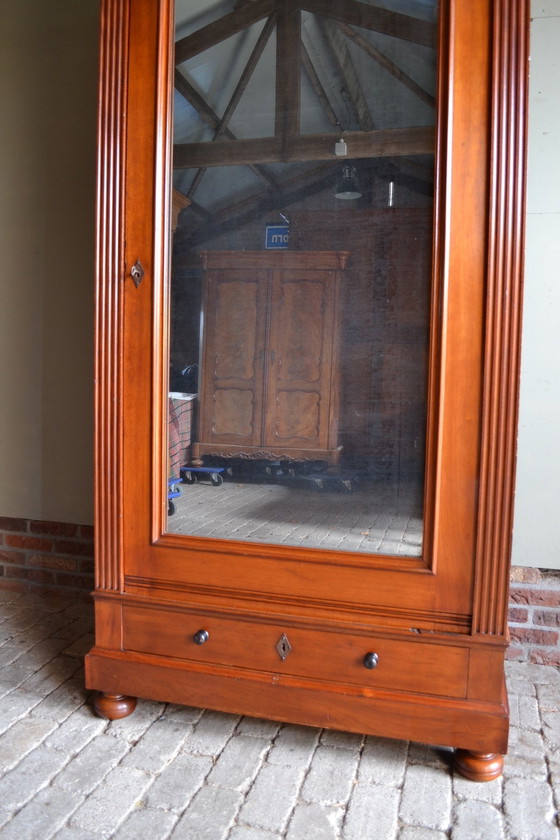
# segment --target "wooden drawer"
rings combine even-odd
[[[454,697],[466,697],[468,650],[460,647],[425,643],[413,637],[405,641],[305,627],[284,626],[279,624],[196,613],[137,607],[124,605],[123,610],[123,646],[125,650],[177,658],[186,660],[352,684],[368,687]],[[367,653],[376,653],[378,660],[373,670],[365,667],[364,658]],[[199,631],[206,631],[208,638],[200,645],[193,639]]]

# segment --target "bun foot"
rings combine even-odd
[[[115,720],[123,718],[129,715],[135,710],[137,702],[136,698],[122,695],[97,694],[94,700],[94,708],[99,716],[111,720]]]
[[[481,782],[485,782],[493,780],[499,777],[502,773],[504,760],[503,755],[491,753],[480,753],[472,752],[467,750],[457,749],[455,753],[455,760],[454,769],[462,776],[472,781]]]

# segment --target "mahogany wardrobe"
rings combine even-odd
[[[96,379],[96,519],[95,643],[86,658],[86,679],[98,713],[112,719],[129,715],[140,698],[453,747],[457,772],[480,782],[500,775],[508,738],[508,704],[504,677],[519,370],[529,5],[525,0],[425,0],[402,3],[349,0],[249,0],[209,3],[160,0],[102,0],[98,140]],[[177,475],[169,476],[170,393],[192,402],[192,425]],[[260,527],[227,531],[224,502],[254,491],[248,510]],[[225,479],[218,487],[188,470],[202,467]],[[243,386],[258,370],[276,386]],[[209,281],[223,284],[220,305],[206,288]],[[316,517],[315,538],[301,534],[306,519]]]

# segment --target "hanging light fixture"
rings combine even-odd
[[[355,167],[348,164],[343,167],[341,176],[335,195],[336,199],[349,200],[361,198],[361,192],[357,183]]]

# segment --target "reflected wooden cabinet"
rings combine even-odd
[[[169,235],[171,198],[173,39],[168,0],[102,0],[96,375],[97,412],[95,645],[86,657],[87,687],[98,692],[96,710],[112,719],[131,713],[138,697],[456,747],[458,771],[477,781],[499,776],[508,738],[508,708],[504,677],[515,452],[523,237],[528,2],[513,0],[440,0],[437,129],[409,130],[418,155],[435,151],[433,244],[428,317],[425,472],[422,547],[419,556],[368,554],[171,534],[167,528]],[[231,256],[207,253],[207,272],[219,292],[206,292],[206,368],[214,368],[202,385],[202,419],[195,438],[199,455],[218,446],[252,452],[279,447],[292,456],[311,451],[336,453],[342,442],[338,428],[336,282],[344,258],[317,254],[318,245],[304,242],[286,256],[252,255],[253,267],[242,266]],[[305,152],[308,162],[335,159],[335,136],[295,135],[294,119],[276,120],[285,137],[208,142],[207,163],[215,149],[232,149],[238,164],[283,160]],[[246,3],[183,40],[182,49],[196,51],[198,36],[207,49],[234,25],[242,28],[274,11],[280,16],[278,107],[286,104],[283,88],[299,89],[290,76],[294,61],[281,63],[287,28],[282,2]],[[288,4],[326,15],[351,5],[348,23],[376,27],[393,16],[372,4],[348,2]],[[371,130],[344,135],[365,156],[398,155],[406,134]],[[241,323],[234,301],[250,301],[248,323]],[[300,341],[313,348],[314,364],[298,350]],[[266,296],[281,319],[263,315]],[[145,274],[140,283],[131,274],[139,262]],[[187,154],[199,154],[201,144],[191,143]]]
[[[322,460],[335,465],[341,456],[338,441],[340,357],[340,312],[339,289],[348,254],[325,252],[268,252],[233,251],[229,252],[205,252],[202,257],[204,271],[203,290],[201,373],[199,381],[199,419],[198,436],[193,446],[194,464],[204,455],[257,459]]]

